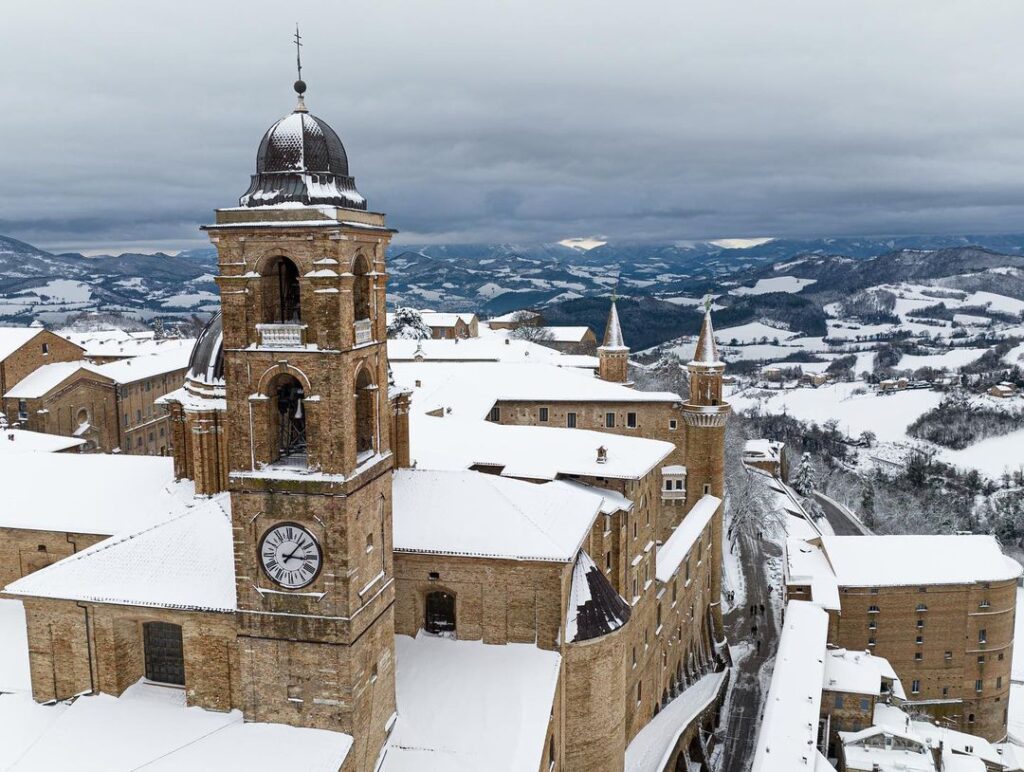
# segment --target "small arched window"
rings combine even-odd
[[[377,388],[371,378],[368,367],[362,367],[357,377],[355,399],[356,425],[356,447],[357,457],[364,457],[375,452],[377,448]]]
[[[353,266],[354,281],[353,286],[353,318],[356,322],[371,319],[372,289],[372,277],[369,276],[370,268],[367,258],[361,254],[356,257]]]
[[[291,374],[282,374],[273,380],[269,388],[270,402],[269,410],[270,440],[272,458],[270,462],[285,461],[299,465],[304,465],[308,457],[304,399],[304,390],[300,382]]]

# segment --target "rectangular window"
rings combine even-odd
[[[538,411],[538,420],[541,422],[549,422],[549,409],[546,407],[540,407]]]
[[[870,710],[870,700],[866,698],[860,698],[860,710],[865,712]]]
[[[19,419],[24,420],[28,418],[28,413],[27,402],[24,400],[18,400],[18,409]]]
[[[576,428],[577,424],[577,414],[574,412],[570,412],[566,414],[566,424],[567,428]]]
[[[141,422],[142,416],[142,411],[137,409],[136,414],[136,422]]]
[[[612,516],[608,514],[603,516],[604,526],[604,533],[605,535],[609,534],[612,530]]]
[[[923,659],[923,654],[920,652],[916,652],[914,656],[915,661],[922,661]]]
[[[637,428],[637,414],[634,412],[628,412],[627,415],[627,428]]]
[[[48,343],[42,343],[41,350],[42,348],[42,354],[44,355],[48,355]]]
[[[124,415],[124,426],[128,426],[130,422],[130,417],[127,411]]]
[[[642,699],[642,683],[638,681],[636,692],[636,700],[638,706],[641,703]]]
[[[916,635],[915,643],[919,645],[924,643],[923,642],[923,636],[919,635],[917,637]]]
[[[1002,676],[998,676],[996,680],[996,688],[1001,688],[1002,684]]]
[[[706,483],[703,486],[703,494],[705,495],[709,495],[710,493],[710,485]]]
[[[840,694],[835,694],[835,709],[842,709],[844,706],[844,697]]]
[[[606,428],[615,428],[615,413],[611,412],[607,412],[605,416],[605,422]]]
[[[982,692],[983,688],[983,683],[982,679],[977,679],[975,683],[975,688],[976,692]]]
[[[678,423],[676,419],[670,419],[669,422],[669,430],[673,431],[677,429]]]
[[[606,564],[606,570],[610,571],[612,563],[612,554],[610,551],[606,553],[605,566]]]
[[[979,631],[978,639],[980,643],[987,643],[987,634],[986,629],[982,628]]]
[[[488,420],[494,422],[500,422],[501,413],[500,412],[500,407],[493,405],[488,416]]]
[[[683,481],[681,480],[676,480],[675,483],[675,489],[678,490],[682,490],[683,488]]]
[[[911,687],[911,691],[914,695],[920,693],[920,681],[916,679],[912,680]]]
[[[671,490],[672,488],[672,481],[670,480],[665,480],[665,490]]]

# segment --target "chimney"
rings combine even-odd
[[[606,463],[608,454],[607,452],[607,448],[601,445],[597,450],[597,463],[602,464]]]

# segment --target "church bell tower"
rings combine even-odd
[[[689,397],[683,405],[682,413],[686,429],[686,499],[691,505],[707,494],[724,499],[724,486],[725,428],[732,407],[723,400],[723,379],[725,364],[720,360],[711,319],[710,298],[705,302],[705,312],[694,355],[687,365],[689,376]],[[713,520],[713,561],[711,583],[711,600],[717,635],[722,633],[721,594],[723,512],[721,505]]]
[[[215,224],[205,227],[218,251],[229,446],[228,461],[236,571],[239,684],[236,701],[248,719],[343,731],[355,738],[346,769],[373,769],[395,714],[392,534],[392,450],[385,312],[385,250],[392,235],[383,215],[369,211],[350,174],[346,151],[332,127],[307,111],[301,77],[296,108],[268,129],[259,146],[255,173],[238,206],[217,211]]]

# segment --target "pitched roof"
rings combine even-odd
[[[657,551],[656,560],[656,578],[662,582],[668,582],[679,568],[683,560],[692,549],[722,503],[721,499],[705,493],[693,506],[669,538]]]
[[[711,317],[711,311],[706,310],[704,316],[693,359],[689,364],[707,366],[722,366],[723,362],[719,358]]]
[[[603,504],[603,497],[597,493],[550,483],[536,484],[473,471],[439,471],[402,469],[395,472],[393,486],[394,549],[404,551],[502,558],[515,560],[570,561],[575,557]]]
[[[622,332],[615,300],[613,298],[610,308],[606,324],[605,332],[601,348],[608,349],[627,349]]]
[[[630,620],[631,606],[622,599],[586,552],[580,550],[574,568],[567,611],[565,639],[569,643],[597,638],[620,629]]]
[[[4,397],[15,399],[35,399],[45,395],[80,370],[89,373],[106,378],[111,378],[97,366],[83,360],[77,361],[59,362],[43,365],[32,372],[8,390]]]
[[[226,493],[212,499],[199,499],[184,513],[151,527],[108,539],[20,579],[6,587],[6,592],[16,595],[124,605],[229,612],[236,608],[233,546],[230,519],[225,509],[230,504]]]
[[[42,328],[18,327],[4,327],[0,326],[0,361],[5,359],[30,340],[37,335],[44,331]]]

